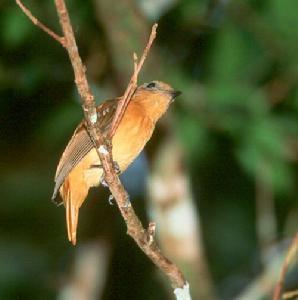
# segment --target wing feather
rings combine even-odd
[[[52,197],[53,201],[56,197],[59,189],[70,172],[93,148],[93,143],[88,134],[85,121],[82,121],[78,126],[75,131],[70,140],[63,153],[58,164],[55,176],[55,184],[54,191]],[[106,101],[97,107],[98,119],[99,125],[103,133],[105,133],[109,130],[111,122],[118,104],[119,98],[114,99]]]

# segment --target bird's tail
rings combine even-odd
[[[81,194],[73,193],[70,184],[70,180],[66,179],[60,189],[61,195],[64,201],[65,208],[66,212],[66,217],[67,229],[68,239],[74,246],[76,243],[76,237],[78,221],[79,211],[82,202],[81,199],[77,199],[74,197],[79,196],[81,196]]]

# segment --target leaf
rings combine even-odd
[[[15,48],[19,46],[27,40],[32,30],[33,25],[17,6],[6,10],[5,14],[3,16],[1,27],[1,38],[6,45],[11,48]]]
[[[256,90],[248,86],[243,85],[230,82],[229,84],[219,83],[210,84],[206,91],[207,99],[205,116],[210,120],[212,125],[218,129],[225,130],[237,137],[237,135],[242,136],[242,130],[246,128],[247,124],[251,119],[262,118],[268,112],[268,106],[265,95],[260,90]]]
[[[178,114],[176,119],[178,124],[180,124],[175,127],[178,129],[178,134],[183,146],[186,151],[187,156],[189,160],[193,163],[196,161],[201,160],[206,154],[208,146],[212,146],[210,142],[206,140],[208,139],[207,133],[203,126],[199,123],[197,118],[190,115]]]
[[[274,187],[275,190],[280,191],[284,191],[292,186],[293,182],[291,171],[287,160],[286,151],[286,141],[284,133],[278,121],[272,118],[267,117],[267,118],[257,120],[247,125],[247,130],[243,132],[243,137],[239,144],[236,154],[241,164],[246,171],[247,172],[254,177],[255,177],[264,164],[267,170],[264,180]]]
[[[243,81],[248,79],[254,82],[256,78],[255,74],[259,74],[261,66],[266,66],[266,58],[263,53],[262,50],[251,35],[244,31],[242,31],[234,24],[226,22],[223,25],[217,33],[211,51],[209,65],[210,65],[209,72],[209,79],[213,82],[222,83]]]

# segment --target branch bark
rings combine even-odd
[[[294,236],[293,240],[290,245],[283,263],[282,269],[281,269],[278,281],[275,287],[272,300],[278,300],[280,299],[284,281],[286,276],[286,274],[290,264],[292,261],[295,255],[297,255],[298,247],[298,233],[296,233],[295,238]]]
[[[63,40],[71,62],[74,72],[76,86],[80,95],[84,114],[87,124],[87,129],[96,149],[103,166],[106,181],[112,194],[127,225],[127,232],[135,241],[140,248],[169,279],[176,295],[177,299],[191,299],[189,292],[189,287],[182,273],[177,266],[167,259],[161,252],[153,238],[152,232],[145,229],[142,225],[134,210],[130,204],[128,194],[121,183],[114,168],[112,156],[112,146],[111,139],[121,120],[121,119],[137,85],[137,78],[140,71],[156,35],[157,24],[153,25],[151,34],[147,45],[138,64],[134,54],[134,72],[123,96],[112,123],[111,130],[107,136],[103,136],[97,124],[97,119],[96,106],[93,95],[89,87],[86,77],[86,69],[81,60],[76,43],[72,27],[67,9],[64,0],[55,0],[55,3],[60,23],[63,33]],[[28,13],[22,9],[35,25],[34,18],[27,8]],[[20,0],[16,0],[17,4],[22,8]],[[45,30],[42,26],[38,25],[41,29]]]

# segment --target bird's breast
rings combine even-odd
[[[113,147],[113,158],[118,164],[121,170],[124,171],[129,165],[137,156],[140,153],[151,136],[154,128],[154,125],[151,120],[146,114],[142,108],[135,104],[131,103],[128,107],[124,115],[114,136],[112,141]]]
[[[127,109],[120,123],[112,140],[113,148],[113,160],[119,165],[121,172],[122,172],[129,166],[142,150],[152,134],[154,128],[154,124],[151,120],[138,105],[130,104]],[[84,180],[87,186],[97,186],[100,182],[100,178],[103,173],[101,168],[97,168],[93,166],[99,166],[101,163],[94,147],[85,157],[83,160],[85,161],[84,165],[88,164],[90,166],[85,168],[83,173],[84,175]],[[81,161],[77,168],[83,163]]]

